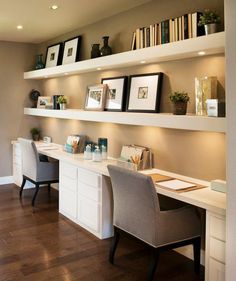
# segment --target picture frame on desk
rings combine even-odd
[[[127,98],[127,104],[126,111],[131,112],[159,113],[160,109],[161,91],[162,87],[163,73],[157,72],[158,73],[153,73],[134,75],[130,76],[129,81],[129,90]]]
[[[101,83],[107,85],[107,92],[105,104],[104,109],[106,111],[124,111],[125,109],[126,104],[126,100],[125,96],[127,91],[127,83],[128,77],[126,76],[119,76],[121,77],[102,78]]]
[[[54,67],[60,65],[62,61],[63,47],[63,43],[57,43],[57,44],[49,46],[47,49],[46,60],[45,66],[46,68],[50,67]]]
[[[104,109],[107,91],[107,85],[105,84],[99,84],[95,85],[89,86],[87,88],[87,92],[86,96],[84,109],[86,110],[103,111]]]
[[[63,54],[62,65],[73,63],[79,61],[80,48],[81,42],[81,36],[77,36],[77,37],[72,38],[64,42],[64,49]]]

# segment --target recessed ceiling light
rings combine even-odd
[[[147,61],[143,60],[139,62],[142,64],[145,64],[146,62]]]
[[[67,73],[66,71],[64,74],[65,76],[69,74]]]
[[[206,54],[207,53],[203,51],[199,51],[198,54],[199,55],[201,56]]]
[[[98,67],[97,70],[101,70],[103,68]]]
[[[51,8],[49,9],[56,10],[60,7],[57,5],[53,5],[49,7]]]
[[[23,26],[21,25],[17,25],[17,29],[19,30],[23,29]]]

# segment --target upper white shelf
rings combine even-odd
[[[150,63],[174,60],[195,57],[199,56],[198,52],[203,51],[208,55],[224,53],[225,47],[225,32],[219,32],[211,35],[194,38],[146,48],[132,51],[129,51],[112,55],[98,58],[81,61],[75,63],[64,65],[26,72],[24,74],[24,79],[41,79],[55,77],[60,77],[66,74],[71,75],[102,70],[114,69],[123,67],[139,65],[141,61],[145,61],[146,63]]]
[[[52,117],[57,118],[79,120],[83,121],[102,122],[131,125],[150,126],[164,128],[177,129],[199,131],[221,132],[226,133],[226,118],[201,116],[191,115],[177,115],[162,113],[158,114],[125,112],[119,112],[87,111],[75,109],[59,110],[40,109],[34,108],[24,108],[24,114],[28,115],[44,117]]]

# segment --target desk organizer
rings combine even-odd
[[[78,153],[79,153],[78,145],[74,146],[67,144],[65,144],[65,148],[66,152],[75,154]]]

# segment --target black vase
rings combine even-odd
[[[95,58],[100,57],[100,49],[99,48],[100,44],[92,44],[91,57],[91,58]]]
[[[104,36],[103,39],[104,43],[103,47],[102,47],[100,52],[101,54],[101,56],[105,56],[110,55],[112,54],[112,50],[110,46],[108,44],[109,36]]]
[[[43,69],[45,66],[42,60],[43,55],[41,54],[40,54],[36,56],[36,63],[35,68],[36,70],[41,69]]]

